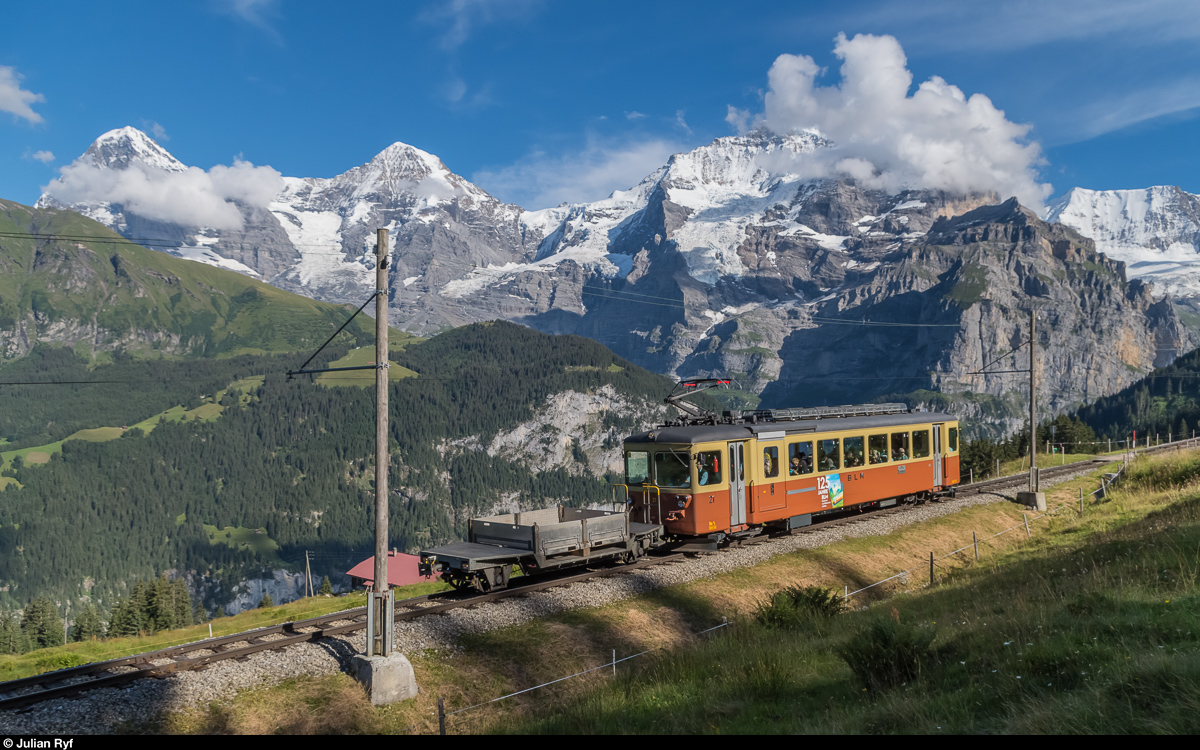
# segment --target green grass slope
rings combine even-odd
[[[30,233],[92,238],[81,241],[0,236],[0,360],[22,355],[36,342],[56,342],[75,347],[80,354],[105,362],[114,349],[143,357],[207,357],[306,350],[317,347],[348,317],[346,307],[323,303],[277,289],[234,272],[178,258],[129,243],[102,225],[68,210],[34,208],[0,199],[0,233]],[[349,325],[347,340],[362,337],[372,328],[369,320]]]

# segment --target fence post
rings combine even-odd
[[[973,477],[973,468],[969,469],[970,479],[969,484],[974,484]]]
[[[1000,463],[999,459],[995,459],[995,477],[999,478],[1000,474]]]
[[[444,708],[443,698],[439,696],[437,701],[439,722],[439,731],[440,735],[445,736],[446,734],[446,726],[445,724],[446,716]]]
[[[616,667],[617,662],[616,661],[615,649],[612,649],[612,660],[613,674],[614,678],[617,676]]]
[[[1031,534],[1028,517],[1027,513],[1023,513],[1024,522],[1027,532],[1027,538],[1031,538]]]
[[[1082,516],[1084,510],[1084,495],[1082,486],[1080,486],[1079,491],[1079,510]]]
[[[973,531],[973,540],[975,559],[977,562],[979,559],[978,544],[977,533]]]
[[[849,599],[848,598],[848,585],[844,585],[844,594],[843,598],[844,602]]]
[[[934,554],[931,550],[930,555],[930,586],[934,586]]]

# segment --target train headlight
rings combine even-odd
[[[686,504],[686,500],[682,499],[678,500],[677,504],[680,509],[684,508]]]

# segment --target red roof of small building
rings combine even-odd
[[[388,582],[390,587],[400,586],[430,581],[430,579],[420,576],[418,570],[419,556],[400,553],[393,550],[388,552]],[[375,557],[371,556],[346,572],[350,577],[361,580],[367,585],[373,585],[375,573]]]

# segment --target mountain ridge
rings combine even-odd
[[[529,211],[497,200],[447,169],[439,158],[404,144],[395,144],[367,163],[327,180],[287,178],[258,227],[248,220],[245,232],[195,234],[196,243],[249,266],[282,287],[341,301],[367,294],[375,227],[389,227],[393,246],[389,281],[392,323],[420,333],[492,318],[516,321],[545,332],[585,334],[645,368],[675,376],[720,374],[740,380],[747,398],[789,407],[936,390],[1003,404],[1017,397],[1014,385],[968,376],[1023,329],[1029,303],[1067,306],[1059,318],[1072,321],[1059,344],[1072,351],[1099,350],[1090,361],[1101,373],[1070,372],[1042,397],[1055,411],[1105,394],[1198,341],[1172,310],[1150,299],[1146,285],[1128,279],[1125,266],[1101,261],[1091,241],[1012,210],[986,222],[987,235],[967,233],[946,244],[928,233],[941,222],[985,206],[1005,206],[1004,196],[910,189],[895,193],[868,188],[849,178],[806,179],[806,158],[829,143],[811,132],[780,135],[760,132],[725,137],[673,157],[632,188],[596,202]],[[873,335],[847,339],[841,318],[958,327],[957,335],[914,337],[891,330],[892,345]],[[1122,331],[1120,348],[1107,347],[1102,325]],[[850,341],[871,342],[867,355],[842,353]],[[988,316],[970,310],[977,300],[990,304]],[[1075,267],[1090,262],[1099,271],[1089,276]],[[1063,243],[1071,252],[1056,258],[1053,243]],[[1018,411],[996,405],[1011,422]],[[826,385],[851,382],[853,390]]]

